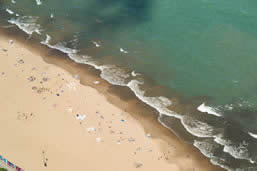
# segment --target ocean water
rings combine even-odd
[[[177,0],[78,0],[71,1],[64,0],[0,0],[0,18],[8,23],[0,26],[7,29],[12,25],[28,34],[28,38],[32,36],[42,43],[50,48],[57,49],[65,53],[76,62],[92,65],[97,69],[101,70],[101,77],[112,84],[129,87],[139,99],[156,109],[159,113],[159,121],[166,127],[175,131],[177,129],[172,125],[181,124],[184,130],[177,130],[178,134],[197,148],[215,164],[229,170],[257,170],[257,18],[257,1],[251,0],[235,0],[231,1],[213,0],[197,0],[193,1]]]

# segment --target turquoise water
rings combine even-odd
[[[214,0],[197,0],[193,1],[177,0],[144,0],[138,1],[134,0],[82,0],[70,1],[66,0],[38,1],[25,0],[16,2],[0,0],[2,17],[10,23],[18,25],[25,31],[33,36],[38,37],[39,41],[44,41],[47,35],[52,38],[45,44],[52,48],[57,48],[68,53],[71,58],[81,63],[90,63],[102,70],[102,77],[112,83],[130,87],[136,95],[148,104],[158,109],[160,113],[160,121],[172,129],[172,125],[165,123],[173,117],[178,118],[189,133],[196,138],[191,142],[211,159],[214,164],[233,169],[238,168],[245,169],[256,166],[257,158],[256,140],[257,134],[257,42],[257,2],[253,0],[236,0],[230,1]],[[153,89],[142,89],[144,77],[153,80],[157,85],[161,85],[171,90],[169,94],[159,94],[155,99],[145,97],[144,91],[149,94],[156,94]],[[172,99],[158,98],[158,96],[177,98],[181,106],[186,105],[195,107],[190,111],[180,110],[178,113],[175,109],[177,104],[172,104]],[[112,64],[119,66],[105,71],[102,66]],[[130,74],[131,70],[142,75],[134,77]],[[167,111],[166,108],[169,104],[174,111]],[[131,80],[136,80],[142,83],[135,85]],[[76,53],[71,53],[71,49],[77,49]],[[85,56],[91,56],[90,60],[85,60]],[[202,104],[202,108],[196,108]],[[203,112],[208,110],[209,114]]]

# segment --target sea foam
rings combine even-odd
[[[204,122],[194,119],[193,118],[188,116],[184,116],[181,121],[186,130],[193,135],[197,137],[214,137],[215,135],[215,128],[212,126]]]
[[[6,10],[10,15],[11,13],[11,15],[15,13],[11,10],[7,8]]]
[[[181,120],[181,122],[188,132],[197,137],[208,138],[213,137],[216,143],[224,146],[224,152],[231,154],[234,158],[246,159],[253,162],[249,157],[246,146],[244,149],[245,145],[241,146],[239,151],[235,148],[230,146],[228,142],[221,138],[222,134],[220,133],[218,134],[214,127],[206,123],[192,118],[187,116],[184,116],[173,111],[168,108],[173,102],[167,98],[162,96],[158,97],[149,97],[145,96],[145,91],[139,87],[145,83],[135,79],[135,72],[130,73],[114,65],[102,65],[93,60],[92,57],[84,55],[78,55],[76,49],[69,48],[65,47],[65,43],[58,43],[54,45],[50,45],[51,37],[48,35],[46,35],[46,39],[40,43],[47,45],[47,46],[51,48],[56,49],[67,54],[71,59],[78,63],[87,64],[101,71],[100,76],[104,79],[110,83],[114,85],[126,86],[130,88],[139,99],[148,105],[152,107],[158,111],[160,116],[164,115],[174,117]],[[210,158],[211,162],[224,168],[230,171],[230,168],[228,167],[218,159],[214,157],[215,144],[212,144],[209,142],[194,141],[194,146],[198,148],[203,154]],[[207,107],[204,103],[197,108],[202,112],[207,112],[216,116],[221,116],[216,110],[208,106]],[[160,121],[160,117],[159,116],[159,120],[162,125],[170,129],[170,128]]]
[[[41,34],[41,29],[40,25],[36,23],[38,19],[38,17],[28,16],[20,16],[22,17],[13,18],[7,21],[10,22],[8,23],[14,24],[18,27],[25,32],[30,35],[34,33],[35,31],[37,34]]]
[[[209,106],[205,105],[205,103],[201,104],[198,108],[197,107],[198,111],[204,112],[217,116],[223,116],[216,111],[218,110]]]
[[[43,4],[42,3],[41,0],[36,0],[36,4],[39,5]]]
[[[257,139],[257,134],[256,134],[249,132],[247,133],[252,137]]]
[[[256,161],[253,159],[251,157],[248,150],[248,143],[245,141],[243,141],[239,143],[235,143],[230,140],[226,140],[225,138],[221,136],[216,136],[218,137],[215,137],[214,141],[219,144],[223,146],[224,146],[223,151],[229,154],[233,157],[237,159],[243,159],[247,160],[251,163],[255,163]]]

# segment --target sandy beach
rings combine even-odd
[[[110,171],[122,171],[142,170],[153,171],[157,170],[168,171],[212,171],[221,169],[212,165],[203,155],[189,144],[185,144],[160,124],[151,122],[151,118],[142,120],[142,116],[136,117],[126,100],[110,94],[106,91],[107,83],[100,79],[89,75],[77,75],[70,65],[70,72],[61,67],[45,62],[43,54],[32,51],[22,42],[17,40],[11,41],[12,37],[1,35],[0,40],[0,123],[0,132],[1,136],[0,147],[0,154],[18,166],[27,171],[39,171],[43,170],[54,171],[68,171],[72,170],[95,171],[105,170]],[[67,61],[60,64],[68,67]],[[88,85],[82,84],[86,82]]]

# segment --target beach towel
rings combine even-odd
[[[10,163],[12,162],[7,161],[8,166],[13,167],[11,168],[15,168],[14,164]]]
[[[5,163],[7,163],[7,160],[3,157],[0,155],[0,160],[1,160]]]
[[[22,169],[16,166],[16,171],[22,171]]]

